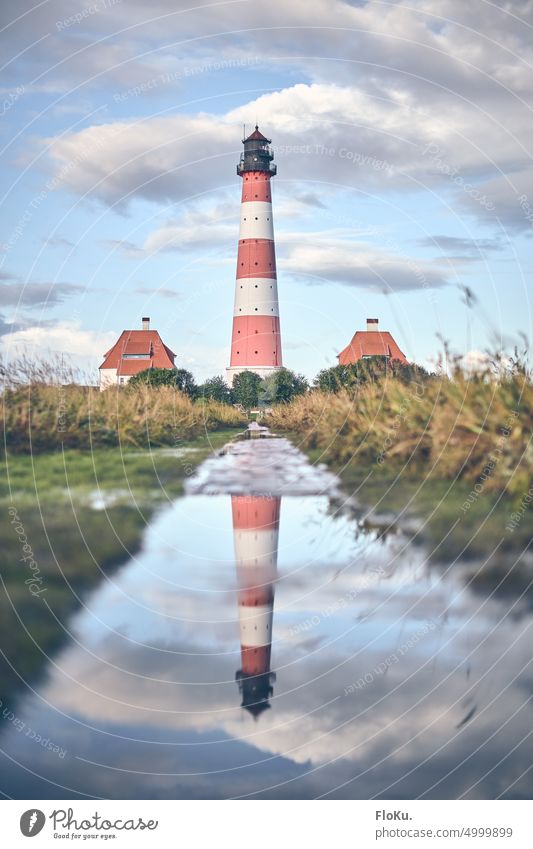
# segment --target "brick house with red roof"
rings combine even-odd
[[[378,356],[405,364],[409,363],[390,333],[378,330],[378,319],[369,318],[366,322],[367,326],[366,331],[357,331],[348,346],[337,355],[340,366],[350,364],[366,358]]]
[[[99,368],[100,376],[100,389],[102,390],[112,385],[125,385],[133,375],[150,368],[174,368],[175,353],[164,344],[158,332],[150,329],[150,317],[142,317],[142,330],[124,330],[115,344],[104,356],[104,361]]]

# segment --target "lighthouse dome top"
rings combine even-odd
[[[265,142],[270,145],[271,141],[272,140],[267,138],[259,131],[257,123],[253,132],[247,137],[243,139],[243,143],[250,141],[261,141]]]

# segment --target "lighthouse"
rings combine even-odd
[[[242,699],[241,704],[256,720],[270,705],[269,700],[273,692],[272,684],[275,680],[275,673],[270,671],[274,596],[274,586],[277,575],[277,557],[280,507],[281,497],[232,496],[232,509],[238,592],[239,625],[241,648],[241,668],[235,673]]]
[[[261,133],[256,124],[254,132],[243,140],[244,149],[237,167],[237,173],[242,179],[242,194],[230,366],[227,370],[228,381],[231,385],[236,374],[249,369],[264,378],[282,367],[282,357],[271,192],[271,177],[277,173],[269,145],[271,141]]]

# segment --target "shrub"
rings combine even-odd
[[[360,360],[355,363],[344,365],[339,365],[320,371],[316,377],[313,384],[315,388],[325,392],[338,392],[342,389],[353,393],[359,387],[367,383],[379,381],[389,377],[395,377],[404,383],[408,383],[413,380],[423,380],[431,376],[424,368],[415,364],[403,364],[397,361],[389,361],[384,357],[375,356]]]
[[[148,368],[131,377],[127,385],[127,387],[134,388],[140,385],[148,385],[154,387],[167,386],[176,388],[191,398],[195,398],[198,390],[192,373],[185,369]]]
[[[260,392],[260,402],[269,404],[278,403],[286,403],[298,396],[305,394],[309,388],[306,378],[302,375],[285,368],[281,368],[267,377],[263,379]]]
[[[230,404],[233,402],[233,394],[230,388],[226,383],[222,376],[215,376],[205,381],[205,383],[198,387],[198,397],[217,401],[221,403]]]

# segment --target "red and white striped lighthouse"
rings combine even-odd
[[[242,197],[230,366],[227,370],[228,382],[232,385],[235,374],[249,369],[263,377],[282,367],[282,358],[271,193],[271,177],[276,174],[276,165],[272,163],[273,155],[269,147],[270,141],[261,133],[256,125],[254,132],[243,140],[244,149],[236,172],[242,179]]]
[[[235,674],[242,697],[242,705],[255,719],[270,706],[269,699],[273,691],[272,685],[276,674],[270,671],[274,596],[274,586],[277,575],[277,561],[280,501],[278,497],[232,496],[233,526],[238,588],[239,621],[241,648],[241,669]]]

